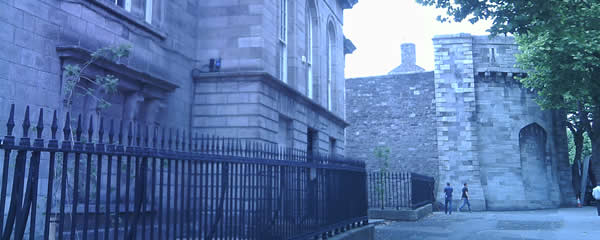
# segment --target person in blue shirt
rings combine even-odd
[[[463,200],[463,204],[462,205],[458,210],[460,213],[465,206],[465,205],[469,207],[468,208],[469,212],[471,212],[471,206],[469,202],[469,195],[468,190],[467,183],[464,183],[464,187],[462,189],[462,194],[461,199]]]
[[[444,188],[445,198],[445,213],[451,215],[452,211],[452,196],[453,188],[451,187],[449,182],[447,182],[447,186]]]

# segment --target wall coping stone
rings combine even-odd
[[[416,209],[380,209],[372,208],[368,210],[369,219],[381,219],[397,221],[417,221],[428,215],[429,215],[433,212],[433,208],[432,204],[428,204],[423,206]]]
[[[410,79],[417,75],[430,75],[432,76],[431,80],[433,80],[434,72],[435,71],[426,71],[422,72],[414,72],[404,73],[390,74],[373,76],[350,78],[346,79],[346,81],[353,80],[351,81],[358,80],[383,80],[392,79],[399,80]]]
[[[287,95],[291,97],[295,100],[307,105],[317,112],[322,114],[332,121],[340,125],[344,128],[348,127],[350,124],[345,120],[314,101],[295,89],[280,80],[269,73],[264,71],[252,71],[230,72],[211,72],[207,73],[196,71],[192,71],[192,78],[196,81],[216,81],[228,78],[236,78],[236,80],[244,80],[249,77],[254,81],[257,76],[260,81],[264,82],[282,91]]]
[[[170,92],[180,87],[180,86],[167,80],[153,74],[139,70],[121,63],[117,63],[104,59],[100,59],[93,64],[102,68],[127,77],[151,86],[157,88]],[[56,49],[60,59],[72,59],[83,62],[88,60],[92,51],[78,46],[70,45],[72,46],[58,46]]]

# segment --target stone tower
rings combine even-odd
[[[347,118],[351,125],[348,129],[347,147],[349,155],[366,161],[368,171],[378,171],[383,168],[392,172],[407,171],[435,177],[437,184],[437,199],[443,201],[442,189],[447,181],[455,188],[454,200],[458,203],[463,183],[468,183],[473,207],[477,210],[508,210],[554,208],[560,205],[572,205],[575,199],[571,184],[570,169],[568,160],[566,130],[562,123],[565,115],[557,111],[543,111],[535,102],[535,93],[523,88],[515,77],[525,75],[524,71],[515,67],[518,48],[512,37],[473,36],[469,34],[441,35],[433,39],[435,51],[435,70],[431,72],[407,73],[400,70],[414,62],[414,45],[404,45],[402,63],[397,71],[387,75],[347,79]],[[376,147],[390,148],[389,161],[384,164],[373,156]]]
[[[523,88],[515,77],[525,75],[524,71],[515,67],[516,63],[514,55],[518,53],[518,48],[512,37],[502,37],[474,36],[467,34],[437,36],[433,39],[435,51],[435,95],[439,168],[440,178],[438,182],[440,191],[445,183],[449,182],[456,187],[468,182],[474,208],[492,210],[553,208],[573,199],[568,177],[569,170],[565,128],[560,124],[565,116],[555,111],[543,111],[535,102],[535,93]],[[442,199],[442,194],[438,193],[438,199]]]

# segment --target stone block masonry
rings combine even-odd
[[[448,181],[454,188],[453,202],[460,202],[462,185],[467,182],[473,210],[509,210],[554,208],[560,206],[574,206],[575,197],[570,182],[571,176],[568,161],[566,130],[562,123],[566,115],[560,111],[543,111],[535,102],[535,93],[522,87],[516,78],[527,73],[516,67],[517,46],[512,37],[473,36],[469,34],[440,35],[433,38],[435,65],[434,72],[380,76],[347,80],[347,95],[348,119],[352,126],[348,130],[348,153],[366,160],[370,171],[381,170],[381,163],[374,156],[374,147],[387,145],[391,150],[389,169],[393,171],[403,170],[434,176],[438,184],[436,192],[437,200],[443,202],[443,188]]]
[[[390,157],[387,170],[395,172],[410,171],[438,178],[437,142],[436,142],[434,93],[433,72],[424,72],[421,73],[385,75],[373,77],[346,79],[346,92],[348,100],[346,104],[348,121],[352,124],[347,129],[348,138],[347,145],[349,155],[367,160],[367,167],[369,171],[378,171],[384,168],[383,163],[375,159],[375,148],[380,147],[386,147],[390,149]]]

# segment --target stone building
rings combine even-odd
[[[443,200],[441,190],[446,182],[450,182],[458,192],[464,183],[468,183],[474,209],[501,210],[552,208],[573,203],[575,199],[570,182],[570,172],[567,149],[566,130],[562,123],[565,116],[557,111],[543,111],[534,101],[535,93],[523,87],[516,78],[527,73],[515,67],[515,58],[518,48],[512,37],[473,36],[469,34],[435,36],[433,40],[435,55],[435,68],[433,72],[410,73],[393,72],[389,75],[352,79],[347,80],[347,96],[348,120],[351,124],[348,130],[347,154],[359,156],[368,162],[369,170],[379,170],[381,165],[373,156],[373,149],[378,146],[386,146],[391,149],[390,170],[415,172],[434,176],[437,182],[437,200]],[[461,194],[454,194],[455,201],[459,201]]]
[[[64,84],[61,74],[64,65],[82,63],[98,48],[126,44],[132,45],[131,55],[117,63],[100,61],[90,66],[88,74],[92,78],[98,74],[111,74],[119,78],[118,94],[109,97],[112,106],[100,112],[102,116],[178,128],[199,133],[258,140],[303,149],[344,154],[344,129],[348,124],[344,118],[344,54],[353,51],[354,45],[342,35],[343,11],[353,6],[358,0],[280,0],[276,1],[194,0],[169,1],[165,0],[0,0],[0,105],[0,119],[6,119],[10,102],[19,104],[17,115],[21,116],[25,105],[52,111],[64,112]],[[72,112],[87,116],[97,114],[97,103],[93,98],[77,96],[73,100]],[[209,59],[216,59],[220,66],[220,72],[208,72]]]

